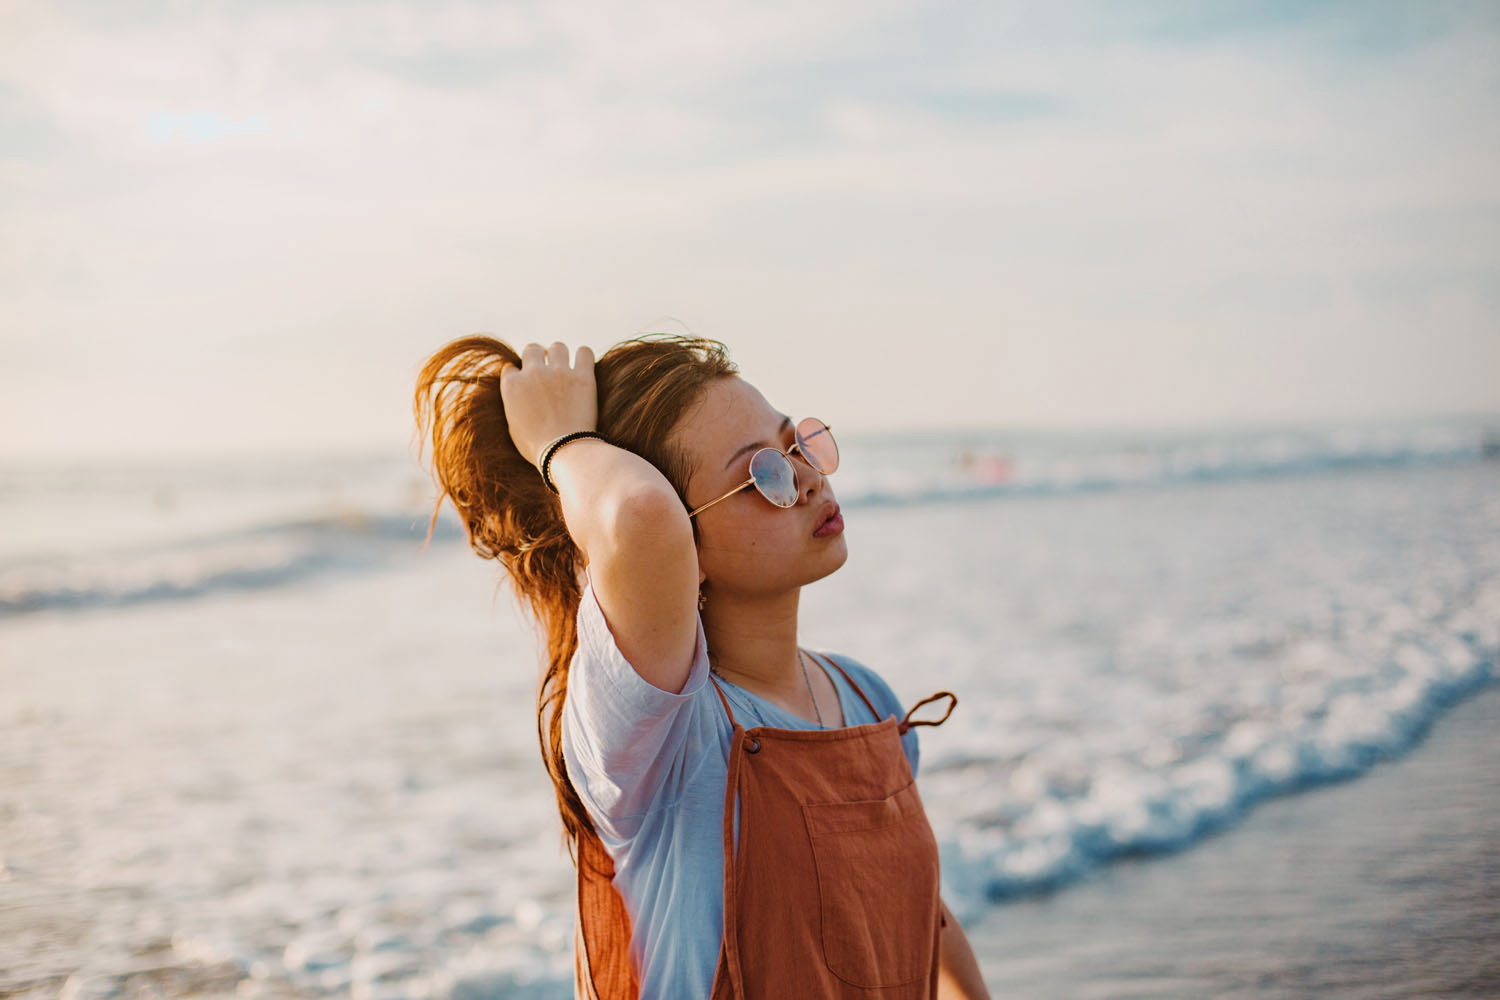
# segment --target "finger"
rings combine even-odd
[[[547,362],[550,367],[557,367],[565,369],[569,367],[569,348],[564,342],[554,341],[547,350]]]
[[[520,370],[518,365],[501,356],[499,363],[499,377],[502,385],[508,374]]]
[[[544,367],[546,362],[545,351],[541,345],[533,342],[526,345],[521,354],[522,364],[523,369],[533,367]]]
[[[574,364],[575,370],[592,370],[595,362],[595,358],[592,349],[586,345],[581,345],[575,350]]]

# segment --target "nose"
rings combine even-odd
[[[803,501],[809,500],[824,488],[824,474],[811,464],[801,453],[800,449],[795,449],[788,457],[788,461],[794,461],[793,468],[799,494],[799,499]]]

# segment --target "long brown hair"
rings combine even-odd
[[[547,489],[532,458],[521,456],[511,437],[499,388],[503,364],[520,365],[520,356],[508,343],[480,334],[455,340],[431,355],[418,375],[414,404],[419,442],[431,432],[433,476],[440,490],[427,533],[430,541],[444,497],[450,500],[463,520],[470,547],[482,558],[497,559],[547,637],[548,663],[538,691],[537,728],[543,759],[553,783],[569,849],[581,831],[593,827],[567,775],[561,747],[561,715],[567,694],[569,666],[577,646],[577,619],[585,557],[566,530],[559,497]],[[724,344],[711,339],[673,334],[646,334],[617,344],[595,361],[599,431],[609,442],[639,455],[660,470],[686,504],[686,484],[691,468],[688,456],[668,444],[668,434],[712,380],[739,374]]]

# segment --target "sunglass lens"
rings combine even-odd
[[[792,507],[797,501],[797,488],[794,468],[784,455],[775,449],[763,448],[751,458],[750,473],[756,487],[769,501],[781,507]]]
[[[826,475],[833,472],[838,468],[839,456],[838,448],[828,427],[821,421],[815,418],[806,418],[797,425],[796,436],[799,449],[810,464]]]

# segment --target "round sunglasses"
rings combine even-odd
[[[729,491],[689,512],[690,519],[703,510],[753,485],[762,496],[778,507],[789,508],[797,503],[799,492],[795,468],[786,455],[797,451],[810,466],[825,475],[836,471],[839,461],[839,452],[829,427],[818,419],[809,417],[800,421],[795,427],[795,443],[784,452],[770,447],[760,449],[751,456],[749,466],[749,479]]]

